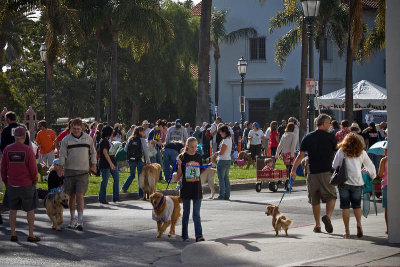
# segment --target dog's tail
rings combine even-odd
[[[292,220],[288,219],[283,219],[282,217],[281,221],[284,225],[289,226],[292,224]]]
[[[178,196],[177,198],[179,202],[179,203],[183,203],[182,198]]]

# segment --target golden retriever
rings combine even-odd
[[[287,231],[292,222],[290,219],[286,219],[286,217],[285,216],[280,214],[278,206],[272,205],[268,205],[265,213],[268,216],[272,215],[272,225],[276,232],[276,236],[278,236],[279,231],[282,229],[284,229],[286,234],[287,237],[288,235]]]
[[[215,179],[216,169],[214,168],[207,168],[202,171],[200,175],[201,184],[204,185],[207,183],[210,189],[211,193],[208,199],[213,199],[215,195],[216,191],[215,190]],[[177,176],[177,172],[174,172],[171,181],[171,183],[177,182],[178,180]]]
[[[45,205],[47,212],[48,217],[49,217],[52,222],[52,229],[54,229],[58,231],[61,231],[60,225],[62,224],[63,220],[63,207],[68,209],[68,205],[69,197],[67,194],[58,192],[56,193],[50,193],[46,196],[45,201]]]
[[[139,185],[140,187],[143,191],[143,200],[149,199],[150,195],[154,193],[155,192],[157,188],[157,184],[161,170],[161,165],[157,163],[152,163],[152,164],[144,166],[140,175],[139,180]]]
[[[307,177],[308,176],[309,166],[309,160],[308,156],[306,157],[304,157],[301,162],[302,170],[303,168],[304,177]]]
[[[157,220],[157,238],[160,238],[166,229],[170,226],[170,230],[168,236],[169,237],[173,237],[175,234],[175,226],[178,220],[181,216],[180,209],[181,211],[180,203],[182,203],[182,199],[178,196],[165,196],[159,192],[154,192],[150,197],[150,202],[153,207],[153,220]]]

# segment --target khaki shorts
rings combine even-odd
[[[307,186],[308,192],[309,202],[312,206],[319,205],[321,201],[325,203],[331,200],[337,200],[336,187],[329,183],[332,175],[329,171],[324,173],[312,174],[308,174],[307,181]]]
[[[38,201],[37,192],[35,186],[31,185],[25,186],[15,187],[7,185],[6,188],[6,192],[3,200],[3,204],[11,210],[23,210],[27,212],[35,209],[38,205]]]
[[[81,193],[85,194],[87,192],[89,183],[89,176],[88,172],[81,173],[83,171],[67,170],[65,172],[64,186],[65,192],[69,195],[74,194]]]

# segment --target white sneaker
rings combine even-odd
[[[69,226],[68,224],[68,228],[73,229],[75,229],[77,225],[77,220],[75,217],[72,221],[71,219]]]

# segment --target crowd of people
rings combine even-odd
[[[200,173],[209,161],[216,167],[219,184],[219,193],[218,200],[230,200],[229,172],[232,162],[236,159],[238,150],[249,150],[253,159],[262,156],[267,157],[265,170],[273,169],[274,162],[281,158],[292,177],[296,178],[296,169],[307,152],[308,160],[308,174],[307,181],[308,193],[315,219],[315,232],[321,232],[320,215],[320,201],[326,203],[326,214],[321,218],[328,233],[333,231],[330,219],[336,200],[336,188],[330,184],[331,170],[338,167],[345,160],[349,169],[346,183],[338,187],[345,228],[345,237],[350,236],[349,223],[349,208],[353,208],[357,223],[357,236],[362,237],[361,216],[361,188],[364,183],[361,173],[361,166],[373,179],[378,173],[382,178],[384,205],[386,209],[387,185],[387,157],[382,158],[380,165],[375,154],[366,154],[366,149],[387,136],[387,124],[382,122],[377,128],[372,121],[362,132],[357,123],[331,121],[329,115],[321,114],[315,121],[317,130],[308,134],[299,143],[299,121],[293,117],[280,123],[273,121],[261,128],[258,122],[245,122],[243,128],[237,123],[223,123],[222,118],[218,117],[210,124],[206,122],[194,128],[178,119],[172,122],[160,119],[152,125],[145,119],[141,125],[132,125],[126,129],[120,124],[94,123],[88,125],[78,118],[70,120],[68,124],[58,135],[48,127],[46,120],[40,121],[37,133],[27,131],[24,126],[16,122],[16,116],[13,111],[6,114],[7,125],[1,133],[0,151],[2,152],[1,174],[6,187],[4,203],[10,210],[11,240],[16,242],[15,218],[18,208],[28,212],[29,236],[28,241],[36,242],[41,239],[33,234],[34,211],[37,206],[37,195],[36,190],[37,176],[36,157],[43,164],[51,166],[48,178],[49,192],[65,191],[70,196],[70,223],[67,227],[83,231],[84,196],[87,192],[91,173],[102,177],[98,198],[99,203],[107,204],[106,192],[109,176],[113,177],[113,202],[120,202],[120,192],[126,193],[137,175],[138,180],[144,166],[155,162],[162,166],[159,181],[165,184],[169,181],[173,171],[177,171],[180,193],[183,203],[182,238],[187,241],[187,228],[190,210],[190,199],[193,203],[193,220],[195,224],[196,241],[203,241],[200,213],[202,195]],[[120,189],[119,184],[120,172],[129,166],[129,175]],[[143,197],[143,191],[138,188],[139,197]]]

